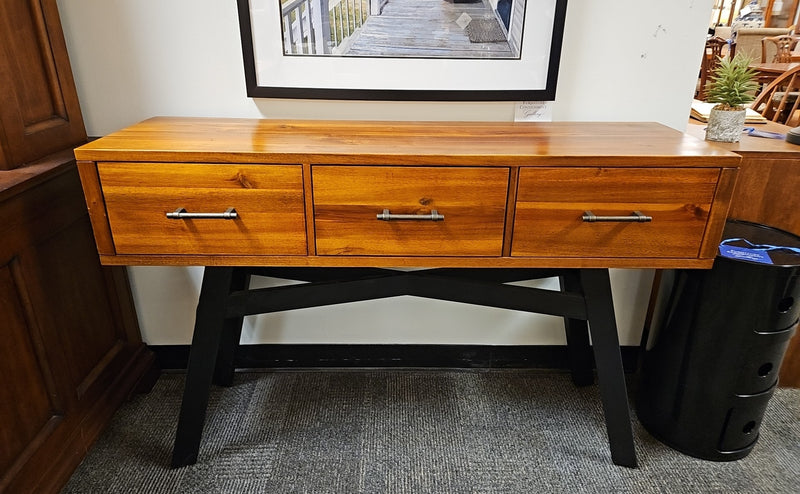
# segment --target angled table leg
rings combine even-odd
[[[236,351],[239,346],[241,335],[244,316],[238,316],[225,319],[215,366],[213,380],[213,384],[224,386],[230,386],[232,385],[235,368]],[[248,289],[251,277],[249,268],[243,268],[234,268],[230,284],[230,292],[239,291]]]
[[[573,379],[576,384],[590,384],[592,379],[589,355],[588,332],[591,334],[599,384],[613,463],[635,468],[636,459],[624,376],[612,300],[608,271],[604,269],[582,269],[565,271],[560,278],[562,295],[552,301],[558,308],[546,307],[544,312],[564,315],[569,348],[571,354]],[[206,267],[199,300],[182,404],[180,412],[172,460],[173,468],[196,463],[201,442],[211,383],[229,385],[233,374],[235,352],[241,333],[242,316],[226,317],[230,314],[249,313],[239,310],[234,300],[242,297],[234,293],[248,290],[250,271],[246,268],[222,267]],[[305,307],[319,305],[313,302],[296,305]],[[543,310],[540,300],[533,308]],[[506,307],[495,302],[486,305]],[[438,293],[436,298],[451,299]],[[420,294],[409,288],[414,294],[426,296],[427,292]],[[574,303],[580,303],[580,310],[575,309]],[[389,291],[394,295],[398,286]],[[461,296],[452,299],[462,301]],[[364,299],[360,294],[356,299]]]
[[[179,467],[196,463],[202,435],[210,389],[221,338],[221,329],[225,323],[226,303],[232,284],[234,267],[206,267],[204,273],[197,310],[193,337],[190,352],[184,391],[172,457],[172,467]]]
[[[591,356],[591,349],[588,325],[586,320],[564,317],[564,321],[571,376],[573,383],[577,386],[587,386],[593,384],[594,378]],[[579,272],[572,270],[558,277],[562,292],[582,292],[582,287]]]
[[[607,269],[581,269],[580,274],[586,300],[587,314],[596,364],[599,385],[612,458],[615,464],[628,467],[636,467],[637,463],[624,373],[620,351],[609,277]]]

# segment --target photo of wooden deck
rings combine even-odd
[[[471,58],[512,58],[512,52],[507,40],[488,42],[474,42],[470,40],[466,29],[469,23],[486,20],[499,25],[493,10],[485,0],[471,3],[452,3],[446,0],[388,0],[380,15],[369,17],[361,28],[354,36],[345,54],[353,56],[426,57]]]
[[[365,57],[482,59],[491,58],[518,58],[521,50],[520,43],[525,13],[525,0],[501,0],[504,18],[492,6],[488,0],[282,0],[282,20],[284,55],[319,55]]]

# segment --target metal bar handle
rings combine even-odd
[[[645,215],[639,211],[634,211],[628,216],[597,216],[592,213],[592,211],[585,211],[581,219],[585,222],[651,222],[653,217]]]
[[[439,214],[437,210],[432,210],[429,215],[401,214],[394,214],[390,213],[389,209],[384,209],[382,213],[377,214],[377,219],[382,221],[399,220],[435,221],[444,221],[444,215]]]
[[[169,219],[223,219],[230,220],[238,218],[238,214],[234,207],[227,208],[223,213],[204,213],[200,212],[194,213],[187,212],[185,208],[179,206],[175,211],[166,213],[166,217]]]

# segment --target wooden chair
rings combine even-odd
[[[723,48],[728,45],[728,41],[719,37],[712,37],[706,41],[704,54],[701,64],[701,68],[699,81],[699,85],[696,92],[696,99],[703,101],[705,100],[706,85],[710,76],[718,66],[720,60],[724,55]]]
[[[788,34],[769,37],[765,37],[761,39],[762,47],[761,63],[765,63],[769,62],[776,63],[788,63],[792,61],[792,52],[797,44],[797,37]],[[770,61],[768,58],[768,52],[772,50],[769,48],[775,48],[775,53]]]
[[[773,81],[759,93],[751,108],[769,120],[775,122],[791,126],[800,126],[800,71],[800,65],[784,73]]]

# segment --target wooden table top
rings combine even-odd
[[[77,160],[97,161],[112,160],[263,163],[348,163],[354,160],[364,163],[374,160],[399,164],[520,165],[532,164],[545,165],[552,159],[567,164],[572,158],[583,163],[588,156],[598,165],[628,166],[627,162],[618,158],[636,156],[639,160],[634,165],[643,165],[649,160],[663,166],[736,166],[738,157],[658,123],[578,122],[515,123],[511,122],[398,122],[282,120],[156,117],[88,143],[75,150]],[[714,158],[710,164],[699,158]]]
[[[800,66],[800,62],[774,63],[760,63],[754,63],[749,66],[751,68],[762,73],[776,74],[780,74],[785,72],[798,66]]]
[[[706,141],[715,146],[737,153],[800,153],[800,145],[791,144],[782,139],[775,139],[749,136],[744,132],[740,141],[735,143],[712,142]],[[705,128],[707,124],[690,118],[687,126],[686,133],[700,139],[705,139]],[[773,122],[767,122],[763,124],[746,125],[746,127],[754,127],[755,129],[770,132],[775,132],[784,134],[789,131],[791,127]]]

